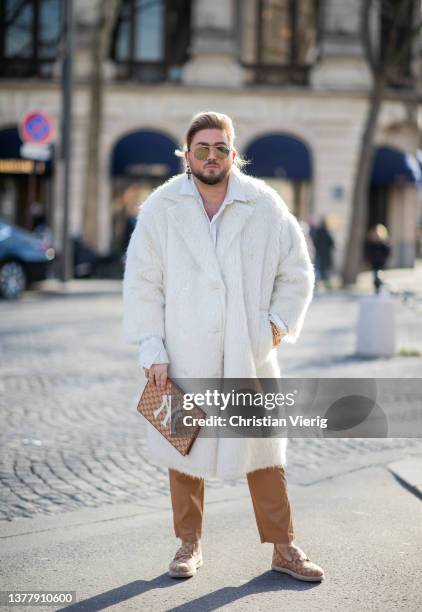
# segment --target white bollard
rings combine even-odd
[[[396,350],[396,337],[394,303],[392,297],[385,289],[381,288],[381,292],[377,295],[370,296],[363,298],[360,303],[357,325],[357,338],[356,353],[361,356],[384,357],[390,357],[394,355]]]

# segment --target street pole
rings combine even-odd
[[[65,41],[62,68],[62,128],[61,151],[61,159],[64,166],[63,187],[63,212],[62,255],[61,278],[63,283],[69,280],[73,277],[73,252],[71,238],[69,234],[70,222],[69,223],[71,196],[71,151],[72,117],[73,73],[74,27],[73,0],[65,0],[64,5],[64,31]]]

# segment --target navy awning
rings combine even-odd
[[[20,150],[21,145],[22,147],[22,141],[19,135],[17,128],[14,127],[10,128],[0,129],[0,159],[21,159]]]
[[[164,134],[154,131],[145,130],[131,133],[125,136],[117,142],[114,148],[111,161],[111,176],[143,177],[141,176],[156,176],[160,178],[167,178],[181,171],[179,158],[175,156],[174,152],[178,145],[170,138]]]
[[[16,160],[27,159],[21,156],[20,149],[23,143],[20,137],[18,129],[15,127],[6,128],[0,129],[0,159]],[[52,159],[45,162],[45,175],[50,175],[52,171]]]
[[[422,171],[419,163],[416,157],[408,153],[390,147],[382,146],[377,148],[375,153],[371,178],[371,184],[376,186],[379,185],[389,185],[397,182],[418,183],[422,182]]]
[[[292,136],[285,134],[271,134],[257,139],[248,146],[245,152],[246,158],[252,162],[245,168],[249,174],[265,178],[285,178],[294,181],[307,180],[311,180],[312,176],[312,161],[310,151],[304,142]]]

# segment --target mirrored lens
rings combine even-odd
[[[195,158],[201,161],[204,161],[210,157],[210,151],[211,147],[207,146],[199,146],[193,151]],[[215,147],[215,154],[216,158],[222,160],[227,158],[230,152],[229,148],[223,145],[218,145],[220,146]]]
[[[228,147],[222,146],[217,146],[216,149],[216,157],[219,159],[224,159],[228,157],[230,150]]]
[[[198,147],[194,150],[194,154],[195,158],[201,161],[204,161],[209,158],[210,148],[206,146],[200,146],[202,147]]]

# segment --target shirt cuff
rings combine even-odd
[[[148,369],[154,364],[160,364],[169,363],[169,359],[161,337],[157,336],[151,336],[146,338],[141,342],[139,352],[139,364],[143,367]]]
[[[269,317],[272,322],[285,334],[288,334],[288,328],[286,324],[284,322],[278,315],[271,313],[269,313]]]

